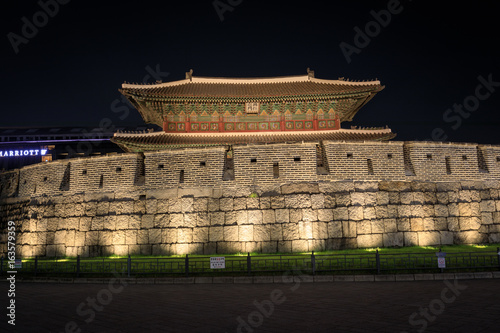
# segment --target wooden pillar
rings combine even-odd
[[[280,129],[281,131],[285,131],[285,116],[286,115],[282,114],[280,120]]]

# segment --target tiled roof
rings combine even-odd
[[[203,133],[172,133],[158,132],[146,134],[115,133],[111,141],[117,144],[126,151],[133,152],[157,150],[179,147],[192,146],[229,145],[233,144],[260,143],[294,142],[307,141],[311,142],[324,140],[341,141],[383,141],[393,139],[396,135],[389,129],[362,130],[352,129],[339,129],[341,130],[317,131],[310,131],[262,132],[240,133],[211,133],[207,134]]]
[[[324,80],[306,76],[297,76],[293,77],[258,79],[201,78],[193,77],[189,79],[165,83],[160,83],[152,85],[123,84],[121,92],[126,95],[130,95],[157,98],[213,98],[217,99],[224,98],[240,98],[249,100],[263,98],[276,97],[285,99],[290,98],[310,97],[318,95],[339,96],[373,93],[380,91],[383,87],[378,80],[365,82],[353,82],[342,80]]]

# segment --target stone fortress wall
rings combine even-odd
[[[161,254],[314,251],[343,248],[500,242],[500,146],[425,142],[325,142],[235,146],[228,152],[226,147],[191,148],[134,154],[120,154],[98,157],[62,160],[29,166],[0,174],[0,214],[1,224],[0,253],[6,254],[6,223],[11,219],[17,224],[17,250],[21,256],[90,256],[116,254]]]

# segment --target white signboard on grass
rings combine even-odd
[[[210,268],[213,269],[224,269],[225,267],[225,257],[210,257]]]

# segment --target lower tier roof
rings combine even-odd
[[[167,133],[163,132],[145,133],[115,133],[111,140],[122,148],[125,152],[138,152],[159,150],[183,147],[204,146],[265,143],[303,142],[315,142],[324,140],[335,141],[384,141],[392,139],[397,135],[388,128],[383,129],[347,129],[316,131],[256,132],[220,133]]]

